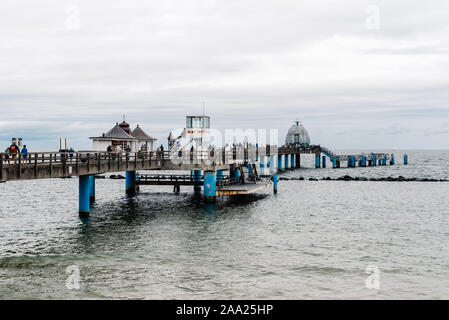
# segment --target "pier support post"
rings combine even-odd
[[[276,194],[278,190],[278,176],[279,175],[275,174],[273,176],[273,190],[274,194]]]
[[[372,158],[372,165],[375,166],[377,165],[377,158],[378,157],[374,156]]]
[[[280,170],[284,170],[285,166],[285,155],[279,155],[278,160],[278,169]]]
[[[395,163],[394,154],[391,154],[390,163],[390,165],[394,165]]]
[[[235,181],[236,183],[240,183],[241,173],[239,169],[237,169],[234,171],[234,175]]]
[[[130,196],[132,196],[136,195],[136,171],[126,171],[126,176],[125,174],[126,181],[125,179],[126,190],[126,194]]]
[[[408,155],[406,154],[404,154],[404,165],[408,165]]]
[[[284,156],[284,168],[287,169],[289,168],[289,156],[290,155],[286,154]]]
[[[326,168],[326,156],[322,156],[322,167],[325,168]]]
[[[295,156],[296,156],[295,154],[291,154],[291,168],[294,169],[295,167]]]
[[[367,158],[366,156],[362,156],[361,165],[362,167],[366,167],[367,165]]]
[[[90,203],[89,199],[90,191],[90,176],[86,175],[84,176],[79,176],[79,213],[80,217],[87,217],[89,216],[90,208]]]
[[[193,173],[193,181],[195,182],[199,182],[201,181],[201,177],[202,171],[200,170],[193,170],[192,175]],[[195,185],[194,187],[194,191],[197,192],[201,192],[201,185]]]
[[[223,179],[223,170],[217,170],[216,173],[216,180],[219,181],[223,181],[224,177]],[[248,167],[248,171],[251,172],[250,176],[251,174],[252,176],[252,172],[251,167],[247,162]]]
[[[315,157],[315,168],[319,168],[321,167],[321,163],[320,163],[321,161],[320,154],[316,154]]]
[[[265,161],[266,157],[264,156],[260,156],[259,163],[259,171],[260,175],[264,175],[265,173]]]
[[[89,178],[89,199],[90,203],[93,203],[95,200],[95,175],[90,175]]]
[[[337,168],[337,158],[332,158],[332,164],[333,168]]]
[[[300,168],[301,166],[300,153],[297,153],[296,156],[295,161],[296,159],[296,168]]]
[[[215,171],[205,171],[204,176],[204,201],[207,202],[215,202],[216,200],[216,175]]]

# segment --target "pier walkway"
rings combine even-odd
[[[192,185],[195,191],[203,191],[204,201],[215,201],[216,197],[257,192],[273,184],[276,193],[277,187],[277,171],[301,167],[301,154],[315,154],[315,168],[325,167],[328,158],[334,168],[339,168],[342,162],[346,162],[348,167],[386,165],[388,160],[393,166],[394,154],[375,153],[351,155],[338,155],[319,145],[312,145],[297,147],[279,147],[274,145],[261,147],[246,144],[205,151],[184,152],[186,151],[138,152],[121,153],[92,151],[68,152],[44,152],[21,154],[0,153],[0,182],[37,179],[63,178],[75,176],[79,176],[79,212],[83,215],[89,215],[90,205],[95,200],[95,175],[116,172],[126,172],[125,190],[128,195],[135,195],[139,185],[173,185],[176,192],[182,186]],[[147,170],[190,171],[190,175],[171,174],[167,175],[139,175],[135,172]],[[260,180],[261,176],[271,177],[271,180]],[[404,164],[408,160],[404,156]],[[229,172],[228,176],[223,174]]]

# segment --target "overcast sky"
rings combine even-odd
[[[67,137],[74,149],[90,149],[89,136],[97,136],[108,130],[125,115],[131,126],[138,124],[165,144],[169,131],[184,125],[186,113],[201,113],[204,100],[214,128],[279,128],[280,144],[294,120],[299,118],[308,130],[313,143],[324,145],[332,149],[449,148],[449,0],[371,0],[284,0],[182,0],[177,1],[105,0],[0,0],[0,141],[4,149],[14,135],[22,137],[32,151],[58,149],[58,137]]]

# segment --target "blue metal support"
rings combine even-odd
[[[326,168],[326,156],[322,156],[322,167],[325,168]]]
[[[332,158],[332,164],[333,168],[337,168],[337,158]]]
[[[390,165],[394,165],[395,163],[395,161],[394,154],[391,154]]]
[[[200,170],[193,170],[193,181],[195,182],[199,182],[201,181],[201,177],[202,171]],[[195,185],[194,187],[194,191],[196,192],[200,192],[201,190],[201,185]]]
[[[278,190],[277,188],[278,184],[278,176],[279,175],[275,174],[273,176],[273,192],[276,194]]]
[[[320,154],[316,154],[315,157],[315,166],[316,168],[320,168],[321,166],[321,159]]]
[[[215,202],[216,200],[216,175],[215,171],[205,171],[204,176],[204,201],[207,202]]]
[[[383,163],[384,167],[387,163],[387,158],[385,154],[384,156]]]
[[[364,167],[368,166],[367,165],[367,156],[362,156],[361,162],[361,166]]]
[[[217,170],[216,173],[216,181],[223,181],[224,177],[223,179],[223,170]],[[251,167],[247,162],[248,169],[250,173],[251,171],[250,175],[252,175],[252,172]]]
[[[292,164],[290,166],[292,169],[295,168],[295,154],[291,154],[290,158],[291,157],[290,161],[291,159],[290,163]]]
[[[408,165],[408,155],[406,154],[404,154],[404,165]]]
[[[241,173],[239,169],[237,169],[234,171],[234,175],[235,181],[236,183],[240,183]]]
[[[95,200],[95,177],[94,175],[90,175],[89,178],[89,199],[90,203],[93,203]]]
[[[282,162],[283,164],[282,159],[283,161],[282,157],[284,156],[280,155],[278,157],[278,170],[282,170]]]
[[[90,177],[87,175],[83,176],[79,176],[79,215],[83,217],[85,217],[89,216],[90,208],[90,203],[89,199],[90,191]]]
[[[126,171],[125,178],[126,178],[125,182],[126,188],[126,193],[127,195],[132,196],[136,194],[136,171]]]
[[[372,165],[375,166],[377,165],[377,158],[378,157],[374,156],[372,158]]]
[[[284,160],[284,168],[286,169],[290,168],[289,156],[290,155],[286,154],[283,156],[285,157]]]

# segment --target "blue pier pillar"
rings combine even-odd
[[[260,156],[259,161],[259,172],[261,175],[265,174],[265,158],[266,160],[265,156]]]
[[[322,156],[322,167],[325,168],[326,168],[326,156]]]
[[[333,168],[337,168],[337,158],[332,158],[332,164]]]
[[[136,171],[126,171],[126,176],[125,174],[126,181],[125,179],[126,190],[126,194],[130,196],[136,195]]]
[[[383,165],[385,166],[387,163],[387,159],[386,154],[383,159]]]
[[[223,181],[223,170],[217,170],[216,173],[216,180],[219,181]],[[248,170],[251,171],[251,167],[252,166],[248,165]]]
[[[207,202],[215,202],[216,200],[216,175],[215,171],[205,171],[204,176],[204,201]]]
[[[89,199],[90,203],[93,203],[95,200],[95,177],[94,175],[90,175],[89,178]]]
[[[362,156],[361,162],[361,166],[364,167],[368,166],[367,165],[367,158],[366,156]]]
[[[201,181],[201,177],[202,171],[200,170],[192,170],[191,174],[193,175],[193,181],[195,182],[199,182]],[[194,185],[194,192],[201,192],[201,185]]]
[[[375,166],[377,165],[377,158],[378,157],[374,156],[372,158],[372,165]]]
[[[291,156],[290,166],[292,169],[295,168],[295,156],[296,156],[295,154],[291,154],[290,158]]]
[[[275,174],[273,176],[273,192],[276,194],[278,190],[278,176],[279,175]]]
[[[278,166],[277,164],[278,170],[282,170],[282,159],[283,161],[282,157],[284,156],[280,155],[278,157]]]
[[[404,154],[404,165],[408,165],[408,155],[406,154]]]
[[[319,168],[321,167],[321,163],[320,163],[321,161],[320,154],[316,154],[315,157],[315,168]]]
[[[395,163],[394,154],[391,154],[390,163],[390,165],[394,165]]]
[[[239,169],[237,169],[234,171],[234,175],[235,181],[236,183],[240,183],[241,173]]]
[[[284,160],[285,166],[284,164],[285,169],[291,168],[290,167],[289,156],[290,156],[289,154],[285,154],[284,157],[285,157]]]
[[[85,175],[87,176],[79,176],[79,215],[82,217],[87,217],[89,216],[90,208],[90,203],[89,199],[90,193],[90,176]]]

